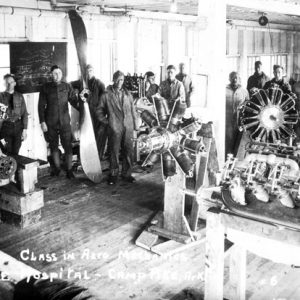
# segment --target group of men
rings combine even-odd
[[[276,84],[285,93],[291,93],[292,89],[290,85],[287,81],[284,76],[284,70],[282,66],[278,65],[273,65],[273,70],[274,78],[270,80],[262,70],[262,61],[256,61],[254,66],[255,70],[254,74],[249,77],[247,84],[247,90],[241,86],[240,79],[238,72],[231,72],[229,75],[229,79],[230,83],[226,88],[226,123],[225,146],[225,153],[226,155],[230,153],[236,155],[238,150],[239,145],[242,137],[242,133],[238,130],[238,111],[241,105],[244,101],[249,100],[250,95],[257,89],[267,89]]]
[[[105,144],[108,136],[108,148],[110,163],[110,173],[107,184],[113,185],[117,182],[119,173],[119,157],[122,157],[122,179],[131,183],[136,180],[132,175],[133,153],[133,140],[134,130],[139,131],[137,114],[131,93],[123,87],[124,79],[124,72],[118,71],[113,74],[113,83],[106,88],[102,82],[94,76],[94,71],[92,65],[87,65],[87,84],[90,91],[88,98],[83,97],[80,92],[84,87],[81,81],[78,90],[73,88],[72,85],[63,80],[63,72],[59,66],[55,65],[51,68],[52,81],[43,85],[39,97],[38,109],[40,124],[46,140],[49,144],[53,163],[51,176],[59,176],[61,169],[61,164],[59,146],[59,139],[64,150],[67,178],[74,178],[72,167],[72,137],[68,102],[81,113],[84,101],[88,101],[100,158],[103,153]],[[4,78],[6,88],[4,92],[0,93],[0,103],[7,107],[6,118],[0,120],[0,138],[7,154],[18,154],[22,141],[26,139],[27,134],[28,114],[23,95],[15,90],[16,82],[14,75],[8,73]],[[185,72],[185,66],[182,62],[179,66],[180,72],[176,75],[176,67],[172,65],[167,66],[167,79],[158,86],[155,82],[155,75],[150,71],[146,73],[146,81],[145,85],[146,95],[149,99],[158,92],[166,99],[171,107],[177,101],[184,103],[189,107],[193,88],[191,79]]]

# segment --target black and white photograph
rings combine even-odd
[[[0,0],[0,300],[300,300],[300,0]]]

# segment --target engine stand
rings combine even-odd
[[[198,221],[200,205],[199,200],[202,189],[209,184],[207,170],[209,157],[216,155],[214,147],[210,147],[214,141],[212,134],[212,125],[210,124],[210,130],[203,135],[203,141],[205,145],[206,151],[196,154],[194,176],[188,179],[178,166],[175,176],[169,177],[165,180],[164,199],[164,210],[157,213],[150,223],[137,239],[135,243],[139,246],[159,255],[170,255],[202,243],[205,238],[205,224]],[[191,207],[187,213],[186,203],[191,202]]]

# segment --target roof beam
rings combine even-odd
[[[51,3],[48,1],[27,0],[19,1],[21,0],[8,0],[10,1],[4,0],[0,0],[0,6],[15,7],[23,8],[36,9],[40,9],[51,10]]]
[[[264,12],[276,12],[281,14],[294,15],[300,16],[300,4],[294,2],[292,3],[288,3],[281,0],[226,0],[227,5],[229,5],[247,8],[249,9],[253,9]]]
[[[259,25],[257,21],[253,21],[241,20],[231,19],[227,24],[227,28],[233,28],[237,29],[237,28],[246,30],[250,30],[269,32],[269,30],[272,32],[282,32],[286,31],[297,32],[300,30],[300,25],[294,25],[296,26],[284,24],[272,24],[271,23],[269,27],[264,27]]]
[[[25,1],[15,0],[0,0],[0,6],[1,7],[0,13],[10,13],[9,9],[14,8],[14,13],[29,13],[29,10],[36,10],[37,12],[38,15],[54,14],[56,13],[64,16],[63,12],[67,12],[67,8],[58,6],[55,10],[50,1],[24,0]],[[128,10],[126,14],[128,17],[132,17],[146,19],[172,21],[184,23],[197,23],[201,27],[205,27],[206,19],[197,16],[181,14],[174,13],[156,12],[137,10]],[[86,6],[78,5],[78,10],[85,14],[105,15],[110,13],[113,14],[113,12],[118,12],[122,13],[124,9],[111,8],[107,7],[105,14],[101,11],[100,7],[90,6]],[[58,3],[59,1],[52,0],[52,4]],[[20,9],[26,9],[23,11]],[[122,17],[121,13],[119,17]],[[39,11],[43,13],[38,13]]]

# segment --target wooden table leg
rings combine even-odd
[[[223,300],[223,293],[224,271],[224,228],[221,222],[220,214],[212,211],[207,211],[206,237],[206,244],[205,267],[205,300]]]
[[[246,257],[247,255],[247,251],[244,247],[236,245],[235,244],[231,250],[230,257],[229,271],[230,285],[230,299],[245,300],[246,292],[246,265],[247,261]]]

